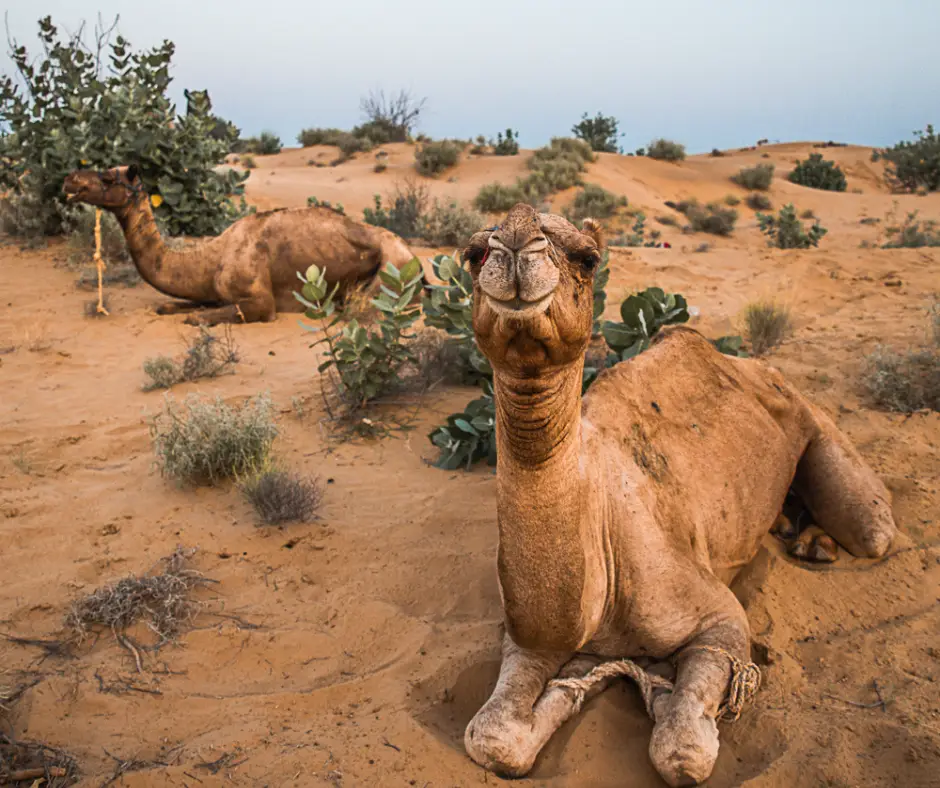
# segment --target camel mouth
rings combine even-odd
[[[517,297],[510,300],[500,300],[483,292],[488,304],[498,313],[516,318],[545,313],[553,300],[554,290],[534,301],[526,301]]]

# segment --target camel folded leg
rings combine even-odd
[[[794,487],[809,509],[818,525],[855,556],[877,558],[886,553],[897,533],[891,507],[890,494],[871,468],[866,464],[850,441],[820,409],[810,404],[811,413],[819,432],[810,442],[798,465]]]
[[[719,741],[716,717],[728,690],[731,674],[731,663],[728,656],[709,649],[719,649],[746,663],[749,659],[749,633],[744,612],[734,599],[740,617],[736,620],[726,620],[704,631],[679,652],[674,690],[662,692],[654,700],[655,723],[649,747],[650,759],[662,778],[671,786],[699,785],[711,775],[719,751]]]
[[[547,681],[555,677],[582,676],[599,663],[596,658],[568,653],[540,653],[519,648],[507,634],[503,641],[503,655],[499,678],[492,695],[471,721],[465,732],[465,748],[472,759],[485,768],[505,777],[522,777],[530,771],[539,753],[557,729],[580,710],[586,700],[602,691],[610,682],[599,684],[581,699],[563,688],[546,690]]]
[[[239,324],[243,323],[266,322],[274,320],[276,316],[276,311],[272,298],[269,304],[267,300],[261,301],[243,301],[213,309],[207,309],[187,318],[184,322],[191,325],[201,325],[212,326],[224,323],[232,323]]]
[[[161,315],[165,315],[184,314],[205,309],[214,305],[185,301],[171,301],[160,304],[155,310],[156,314]]]

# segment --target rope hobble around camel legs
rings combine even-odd
[[[101,208],[96,208],[95,225],[95,244],[94,261],[97,268],[98,300],[96,308],[97,313],[108,316],[110,314],[104,306],[103,295],[103,272],[106,266],[101,255],[101,220],[102,212]]]
[[[656,688],[672,690],[674,686],[672,682],[647,671],[628,658],[607,662],[597,666],[584,676],[551,680],[548,688],[563,688],[575,692],[577,707],[582,704],[587,692],[594,686],[608,678],[623,676],[631,678],[638,686],[648,714],[655,721],[653,694]],[[727,694],[718,711],[718,719],[734,722],[739,718],[745,703],[757,693],[761,680],[761,673],[757,665],[744,662],[724,649],[702,645],[694,648],[722,655],[728,659],[731,665],[731,678]]]

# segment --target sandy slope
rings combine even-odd
[[[500,610],[495,574],[494,479],[489,470],[447,474],[429,466],[428,431],[472,396],[470,389],[439,392],[424,402],[414,431],[400,438],[328,449],[318,422],[316,355],[292,314],[269,324],[233,328],[245,360],[234,376],[178,387],[175,396],[197,391],[234,400],[266,389],[281,408],[279,452],[291,468],[330,479],[322,522],[270,530],[255,529],[249,509],[232,488],[180,492],[155,475],[144,416],[160,408],[163,394],[140,392],[142,360],[173,351],[195,330],[150,311],[163,297],[145,286],[112,292],[114,315],[98,322],[81,317],[87,295],[74,289],[75,273],[55,264],[62,248],[29,253],[0,247],[0,632],[40,638],[56,632],[69,600],[123,574],[143,572],[178,544],[200,547],[195,565],[220,583],[202,595],[211,610],[237,615],[245,622],[203,614],[196,629],[146,663],[143,677],[109,636],[81,648],[77,659],[41,659],[37,649],[0,642],[0,684],[32,670],[41,681],[25,693],[9,720],[16,734],[69,748],[81,759],[85,786],[99,785],[113,773],[115,756],[170,763],[123,776],[125,785],[471,786],[498,782],[470,763],[462,749],[462,729],[490,690],[497,669]],[[903,537],[892,557],[872,564],[847,557],[825,570],[792,563],[771,537],[735,586],[747,607],[758,657],[765,665],[764,688],[737,725],[726,726],[712,786],[927,786],[940,784],[940,461],[940,415],[896,416],[869,410],[856,384],[863,357],[879,340],[904,346],[924,336],[924,309],[940,283],[937,250],[884,251],[859,248],[882,231],[858,218],[918,208],[927,216],[940,216],[940,196],[894,198],[879,185],[867,148],[826,150],[848,170],[850,192],[834,195],[793,186],[781,177],[809,145],[781,145],[720,158],[696,157],[680,165],[604,155],[587,178],[628,196],[651,216],[669,214],[663,200],[743,194],[727,177],[767,152],[779,169],[770,197],[813,209],[830,231],[819,251],[768,251],[746,207],[733,239],[687,236],[663,226],[673,248],[613,252],[610,313],[630,289],[653,284],[684,293],[702,312],[697,324],[711,335],[730,332],[743,305],[761,294],[783,297],[793,308],[797,332],[772,360],[840,423],[892,489]],[[650,726],[634,689],[627,685],[608,691],[554,738],[525,786],[659,786],[646,755]],[[328,149],[292,150],[259,159],[247,192],[258,206],[303,205],[308,194],[343,203],[354,216],[410,169],[410,148],[390,145],[390,169],[375,175],[370,156],[332,168],[306,165]],[[510,180],[525,169],[522,157],[465,162],[430,185],[435,195],[467,200],[488,180]],[[162,694],[101,692],[120,675]],[[227,753],[238,753],[217,774],[201,765]],[[875,702],[875,679],[886,701],[884,708],[855,706]],[[291,407],[292,398],[307,400],[302,419]],[[711,252],[691,251],[707,239]]]

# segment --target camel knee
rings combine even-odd
[[[500,713],[501,709],[484,707],[471,721],[466,730],[464,740],[465,748],[470,758],[480,766],[500,776],[516,778],[525,776],[532,768],[538,753],[529,745],[533,727],[524,721]]]
[[[689,786],[701,784],[711,775],[719,750],[719,740],[717,724],[713,718],[706,716],[703,706],[699,700],[668,693],[655,700],[656,720],[649,747],[649,756],[654,766],[666,783],[672,786]]]

